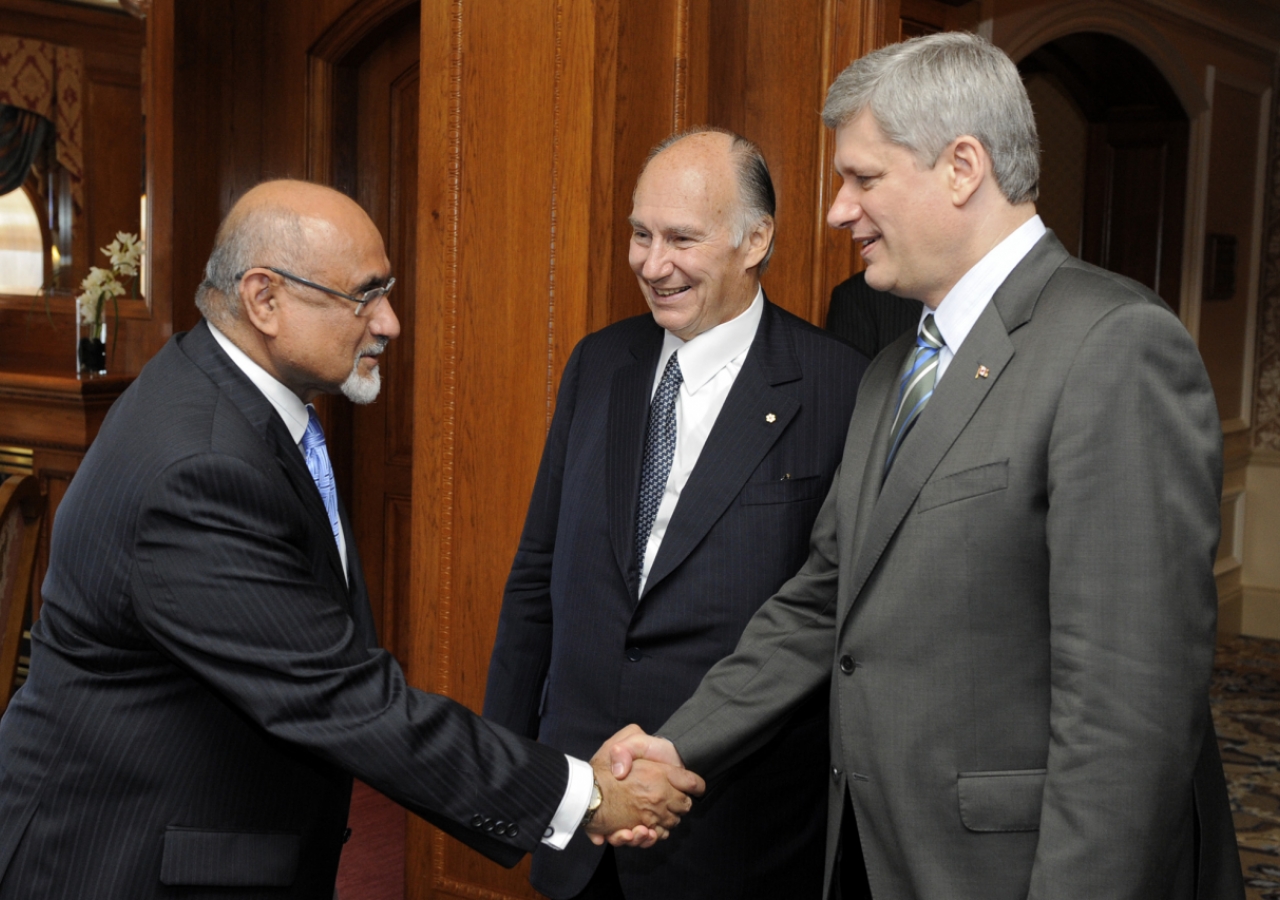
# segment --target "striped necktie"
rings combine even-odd
[[[319,491],[330,522],[332,531],[336,542],[340,540],[340,529],[337,496],[333,472],[323,432],[314,408],[308,405],[309,421],[301,441],[306,465]]]
[[[940,351],[945,343],[935,322],[932,313],[925,317],[917,337],[917,346],[906,362],[900,381],[900,392],[897,410],[891,429],[891,442],[885,465],[886,475],[904,438],[913,425],[934,391]]]

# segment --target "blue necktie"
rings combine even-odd
[[[676,353],[672,353],[652,401],[648,420],[636,521],[635,548],[638,571],[643,571],[646,547],[665,488],[673,459],[677,436],[676,421],[676,401],[683,379]]]
[[[900,382],[899,401],[895,418],[891,427],[891,444],[884,466],[887,473],[903,440],[932,395],[935,385],[940,351],[945,343],[935,322],[932,313],[925,317],[917,337],[917,346],[906,362]]]
[[[306,464],[309,471],[318,488],[328,516],[336,544],[340,540],[340,530],[337,495],[333,472],[322,429],[320,423],[313,407],[308,406],[309,421],[301,442]]]

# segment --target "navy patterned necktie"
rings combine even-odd
[[[340,531],[337,496],[333,472],[323,432],[314,408],[308,405],[309,421],[301,442],[306,464],[309,471],[318,488],[326,510],[336,543],[340,541]]]
[[[902,441],[915,422],[932,395],[935,385],[940,352],[945,343],[935,322],[932,313],[925,317],[917,337],[917,346],[907,360],[901,377],[899,399],[896,415],[891,427],[891,442],[885,465],[885,473],[890,468]]]
[[[676,402],[683,379],[676,353],[672,353],[651,403],[647,427],[636,520],[635,547],[638,571],[643,571],[647,544],[671,468],[677,439],[676,416]]]

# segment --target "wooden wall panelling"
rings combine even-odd
[[[593,154],[589,91],[564,82],[564,70],[591,75],[591,31],[599,17],[587,0],[540,0],[515,7],[490,0],[467,3],[440,0],[423,5],[420,98],[417,365],[415,383],[413,552],[410,668],[414,683],[479,709],[501,595],[545,435],[551,379],[561,321],[569,321],[568,341],[586,325],[585,277],[563,261],[586,259],[581,243],[591,238],[577,223],[589,221],[590,179],[561,190],[566,175],[588,171]],[[507,872],[411,818],[407,852],[407,892],[410,897],[532,896],[521,871]]]
[[[706,2],[708,0],[659,0],[646,4],[615,2],[617,21],[615,117],[612,176],[613,220],[616,224],[608,251],[612,265],[608,323],[648,311],[626,259],[631,229],[626,223],[632,209],[632,194],[637,177],[650,148],[685,123],[677,114],[676,73],[683,68],[683,79],[689,77],[689,66],[680,60],[677,24],[681,3]]]

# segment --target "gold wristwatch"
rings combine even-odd
[[[598,782],[593,775],[593,785],[591,799],[582,819],[581,826],[585,829],[592,820],[601,806],[603,801],[602,793]]]

